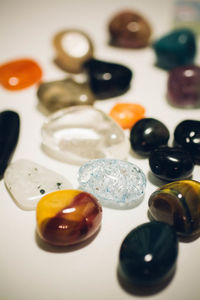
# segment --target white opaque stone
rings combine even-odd
[[[130,145],[129,141],[124,132],[115,121],[102,111],[90,106],[75,106],[61,110],[51,115],[44,124],[42,128],[43,149],[50,155],[57,159],[63,160],[70,163],[81,164],[91,159],[104,158],[126,159],[129,151]]]
[[[20,208],[27,210],[34,210],[36,207],[39,200],[46,194],[58,190],[69,189],[73,188],[72,187],[71,183],[65,178],[57,173],[42,166],[34,162],[27,160],[17,160],[9,166],[6,170],[4,177],[4,181],[7,188]]]

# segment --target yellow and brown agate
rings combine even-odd
[[[174,226],[177,233],[183,236],[190,236],[196,235],[200,233],[200,183],[196,181],[192,180],[181,180],[172,182],[163,186],[157,190],[150,196],[149,201],[149,211],[152,218],[158,221],[162,221]]]
[[[102,208],[98,203],[97,199],[90,194],[79,190],[61,190],[45,195],[38,203],[36,212],[37,224],[37,230],[40,238],[52,245],[65,246],[76,244],[84,241],[93,235],[100,227],[102,216]]]

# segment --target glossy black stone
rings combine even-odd
[[[135,124],[132,128],[130,134],[130,140],[132,148],[135,152],[141,155],[148,156],[151,152],[153,150],[157,148],[162,145],[166,145],[168,141],[169,137],[169,132],[167,128],[163,123],[158,120],[151,118],[144,118],[135,123]]]
[[[119,271],[124,278],[136,285],[142,285],[147,286],[160,284],[166,281],[171,277],[175,270],[177,256],[178,254],[178,242],[176,232],[171,226],[166,223],[153,221],[153,222],[146,223],[139,226],[134,229],[127,235],[122,244],[120,249],[119,264]]]
[[[16,112],[12,111],[4,111],[0,113],[0,177],[2,177],[6,169],[12,154],[13,154],[15,148],[17,143],[19,134],[20,122],[19,116]]]
[[[132,77],[132,71],[126,67],[120,64],[110,63],[94,59],[90,59],[85,65],[87,71],[89,76],[89,82],[91,89],[97,98],[104,99],[118,96],[126,92],[129,88]]]
[[[193,158],[195,164],[200,164],[200,121],[194,120],[184,120],[177,125],[174,132],[174,144],[177,145],[181,146],[181,147],[189,152]]]
[[[159,178],[167,181],[171,181],[176,180],[185,179],[191,176],[194,168],[194,165],[193,160],[190,154],[182,149],[177,147],[171,148],[167,146],[163,146],[161,147],[156,149],[151,152],[149,159],[149,163],[151,171]]]

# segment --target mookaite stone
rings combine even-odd
[[[34,210],[38,202],[44,195],[57,190],[69,189],[73,187],[70,182],[64,177],[55,172],[40,165],[32,161],[28,160],[17,160],[8,167],[5,173],[4,180],[7,187],[9,191],[13,197],[19,207],[25,210]]]
[[[102,111],[90,106],[82,105],[84,106],[75,106],[61,110],[51,115],[42,126],[42,141],[45,152],[57,159],[71,163],[82,164],[91,159],[104,158],[111,158],[124,159],[128,156],[129,148],[129,142],[123,131],[118,124]]]
[[[76,29],[67,29],[56,34],[53,39],[53,43],[56,53],[56,57],[55,61],[60,67],[68,72],[73,73],[78,73],[82,71],[83,65],[86,61],[93,57],[93,44],[91,40],[88,35],[84,32],[80,30]]]
[[[38,89],[37,94],[40,103],[47,111],[51,113],[63,108],[76,105],[93,105],[94,101],[94,96],[89,87],[87,83],[79,83],[69,78],[68,79],[57,81],[47,82],[41,83]]]
[[[115,15],[111,20],[109,24],[110,42],[111,45],[124,48],[139,48],[146,47],[149,43],[150,38],[152,32],[150,24],[142,15],[134,11],[126,10],[127,11],[122,11]]]

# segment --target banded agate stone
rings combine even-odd
[[[58,81],[46,82],[41,83],[38,89],[37,94],[40,103],[47,111],[51,113],[63,108],[72,106],[77,105],[93,105],[94,101],[94,96],[89,87],[87,83],[79,83],[70,78]]]
[[[200,234],[200,183],[196,181],[192,180],[182,180],[178,181],[175,181],[167,184],[158,189],[150,196],[148,204],[149,204],[149,212],[153,219],[158,221],[162,221],[167,223],[173,226],[177,233],[181,236],[195,236]]]
[[[119,262],[119,267],[120,275],[133,284],[133,285],[142,287],[159,285],[168,281],[172,276],[175,270],[178,253],[178,241],[176,233],[174,229],[166,223],[152,221],[154,222],[145,223],[137,227],[130,232],[123,241],[120,249]]]
[[[140,203],[144,194],[145,189],[146,185],[146,178],[142,170],[137,166],[129,162],[119,160],[109,159],[98,159],[96,160],[92,160],[88,162],[81,166],[79,170],[79,175],[78,180],[80,188],[92,194],[99,199],[100,203],[108,207],[119,208],[127,208],[134,207]]]
[[[24,160],[18,160],[11,164],[7,169],[5,173],[4,180],[6,186],[16,203],[19,207],[25,210],[34,210],[38,202],[44,195],[57,190],[69,189],[73,187],[70,182],[66,178],[55,172],[47,168],[32,161],[22,159]]]
[[[91,159],[104,158],[111,158],[124,159],[128,156],[129,148],[129,142],[122,129],[105,113],[91,106],[75,106],[61,110],[53,114],[47,119],[42,128],[42,132],[43,148],[45,152],[57,159],[71,163],[82,164]]]
[[[63,190],[51,193],[43,197],[38,203],[36,211],[37,231],[41,239],[52,245],[59,246],[68,246],[84,242],[95,234],[101,225],[102,213],[102,209],[96,198],[89,194],[79,190]]]

